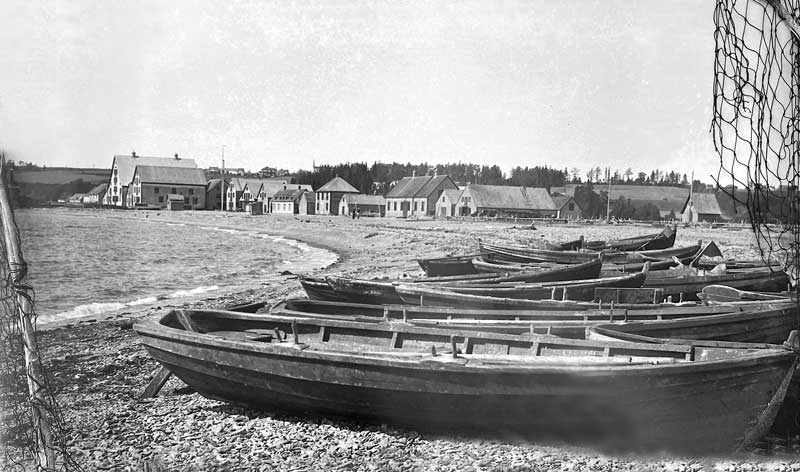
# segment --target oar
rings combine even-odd
[[[783,295],[749,291],[741,290],[731,287],[723,285],[710,285],[703,288],[700,294],[704,300],[715,301],[735,301],[764,300],[778,300],[789,299]]]
[[[156,397],[167,381],[171,377],[172,373],[167,367],[162,366],[152,379],[140,397],[140,399]],[[192,321],[183,310],[177,310],[175,311],[177,319],[183,328],[187,331],[194,332],[198,332],[197,326]]]

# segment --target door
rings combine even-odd
[[[410,202],[406,201],[402,201],[404,202],[401,202],[401,208],[403,218],[407,217],[410,207]]]

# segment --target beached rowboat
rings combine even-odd
[[[756,441],[772,423],[796,364],[796,353],[778,346],[756,349],[744,344],[722,349],[697,343],[686,345],[661,345],[560,339],[552,336],[499,334],[414,327],[399,323],[379,324],[224,312],[176,310],[157,321],[140,322],[133,326],[150,355],[203,396],[227,402],[287,411],[351,417],[429,430],[490,431],[532,439],[552,439],[624,450],[669,450],[707,453],[729,451]]]

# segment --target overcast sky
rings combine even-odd
[[[296,169],[342,162],[468,162],[500,165],[505,172],[514,166],[548,165],[557,168],[594,167],[679,170],[708,182],[719,166],[708,130],[711,118],[713,68],[713,0],[614,0],[401,2],[376,1],[130,2],[87,1],[41,2],[6,0],[0,2],[0,17],[7,19],[0,31],[0,145],[12,158],[50,165],[109,167],[113,153],[195,157],[201,166],[218,165],[224,143],[227,166],[256,170],[268,166]]]

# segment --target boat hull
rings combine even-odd
[[[794,353],[771,351],[735,359],[667,365],[540,366],[513,368],[490,366],[470,367],[469,362],[440,355],[414,361],[307,351],[292,343],[250,343],[222,340],[211,335],[168,329],[151,322],[135,325],[142,342],[150,355],[205,397],[256,407],[370,420],[430,430],[465,431],[490,431],[529,439],[565,441],[612,449],[701,452],[705,453],[731,451],[740,445],[771,402],[775,402],[795,363]]]

